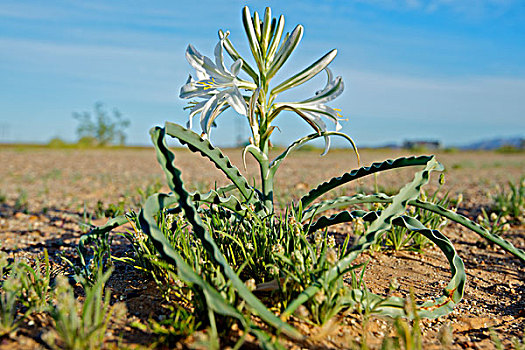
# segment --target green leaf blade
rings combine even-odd
[[[250,202],[256,200],[256,194],[247,181],[241,174],[239,170],[232,164],[228,157],[223,154],[220,150],[211,145],[209,141],[203,139],[196,133],[177,124],[166,122],[165,127],[165,133],[178,139],[182,144],[187,145],[190,150],[194,152],[198,152],[209,159],[219,169],[223,172],[226,176],[237,188],[243,197],[245,201]],[[164,168],[171,189],[174,185],[172,171],[175,171],[175,168],[169,169]],[[150,132],[152,136],[157,133],[162,133],[161,128],[155,128]],[[170,160],[159,159],[160,165],[167,164]],[[166,155],[157,153],[158,158],[164,158]],[[155,141],[161,138],[155,136]]]
[[[367,167],[363,167],[353,170],[338,177],[334,177],[328,181],[321,184],[317,187],[301,198],[303,208],[305,208],[309,205],[316,199],[331,190],[337,187],[359,178],[378,172],[403,167],[425,165],[434,157],[432,156],[420,156],[418,157],[410,157],[406,158],[404,157],[393,160],[391,159],[379,163],[377,162]]]
[[[308,286],[296,299],[292,301],[283,313],[283,317],[285,318],[292,314],[297,308],[316,294],[323,284],[328,283],[339,277],[342,271],[346,271],[354,260],[364,251],[377,242],[384,233],[391,228],[393,220],[397,217],[402,215],[406,209],[408,201],[416,199],[419,196],[421,187],[427,183],[431,172],[436,170],[441,171],[444,167],[433,157],[428,157],[425,168],[414,176],[413,180],[402,188],[397,195],[392,198],[392,204],[382,211],[378,218],[371,223],[364,235],[359,238],[355,245],[351,248],[349,253],[339,260],[337,264],[328,271],[325,277]]]
[[[177,201],[183,211],[188,222],[192,225],[195,236],[198,237],[214,262],[221,267],[225,276],[229,279],[241,298],[245,300],[262,319],[270,325],[292,337],[299,339],[303,336],[294,328],[280,319],[274,314],[256,297],[251,292],[231,267],[228,263],[212,237],[205,227],[191,199],[190,195],[185,189],[182,182],[179,170],[173,166],[174,155],[168,148],[164,136],[165,134],[162,128],[154,128],[151,133],[152,139],[157,151],[158,159],[162,167],[166,171],[174,193],[178,196]],[[170,254],[172,261],[176,256],[173,248],[158,244],[163,249],[160,254]],[[156,200],[164,198],[158,195]],[[165,204],[161,203],[157,206],[162,207]],[[153,209],[157,208],[153,207],[150,211],[150,216]]]

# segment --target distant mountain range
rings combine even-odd
[[[427,140],[423,139],[414,141],[409,141],[407,140],[400,144],[396,143],[391,143],[379,145],[367,146],[362,146],[362,148],[390,148],[394,149],[403,148],[409,148],[415,146],[425,147],[430,149],[443,148],[448,148],[450,147],[462,150],[495,150],[505,146],[509,146],[522,149],[525,148],[525,137],[517,136],[513,137],[501,137],[476,141],[468,144],[458,145],[459,144],[454,145],[442,144],[437,140]]]
[[[500,148],[504,146],[510,146],[518,148],[523,148],[525,144],[525,138],[521,137],[508,137],[506,138],[496,138],[488,140],[482,140],[465,145],[459,146],[458,148],[466,150],[492,150]]]

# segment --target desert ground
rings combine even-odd
[[[72,274],[60,255],[75,261],[77,241],[86,230],[86,224],[97,225],[105,223],[107,219],[94,214],[113,205],[129,210],[138,210],[141,199],[139,191],[156,184],[164,191],[168,191],[153,148],[91,149],[51,149],[43,147],[12,147],[0,148],[0,249],[13,258],[33,259],[48,250],[54,274]],[[510,347],[512,337],[523,338],[525,329],[525,264],[499,248],[485,243],[477,234],[455,224],[449,224],[441,230],[453,243],[466,266],[467,282],[464,298],[453,313],[436,319],[422,321],[423,349],[443,348],[439,340],[446,326],[450,326],[453,349],[492,349],[497,345],[490,335],[497,335],[505,347]],[[525,174],[525,153],[511,153],[451,151],[435,151],[437,159],[445,165],[445,183],[439,192],[453,198],[464,197],[457,211],[473,219],[491,206],[492,196],[508,188],[508,181],[518,183]],[[361,259],[370,260],[365,276],[366,287],[378,294],[385,294],[394,276],[400,284],[398,292],[405,296],[412,287],[418,301],[437,294],[449,279],[448,263],[438,249],[429,246],[423,253],[407,251],[366,253]],[[144,274],[118,262],[108,283],[113,300],[125,301],[128,311],[124,325],[111,325],[107,335],[108,347],[147,347],[155,341],[155,335],[130,326],[133,321],[144,321],[156,314],[162,301],[153,283]],[[349,150],[332,150],[323,158],[318,151],[296,151],[277,172],[276,204],[282,208],[321,182],[357,167],[356,156]],[[388,318],[374,318],[363,331],[358,315],[348,311],[317,336],[320,331],[305,324],[297,324],[298,329],[311,337],[309,342],[300,345],[283,338],[285,348],[344,349],[365,333],[369,348],[377,348],[391,327]],[[180,169],[187,188],[203,191],[226,184],[226,178],[208,161],[184,149],[177,149],[175,164]],[[21,349],[46,348],[41,338],[52,322],[45,315],[26,319],[15,332],[0,339],[0,349]],[[352,194],[360,191],[393,193],[412,178],[415,168],[390,171],[366,178],[336,191],[333,195]],[[361,150],[361,166],[391,158],[420,153],[406,150]],[[525,223],[515,223],[501,235],[521,249],[525,249]],[[232,161],[249,180],[256,176],[255,163],[249,159],[245,171],[239,148],[226,151]],[[117,256],[126,254],[128,248],[123,240],[116,236],[112,253]],[[425,189],[430,193],[438,188],[438,175],[434,174]],[[183,348],[191,345],[195,337],[181,340],[177,347]],[[334,231],[341,234],[349,230],[343,225]],[[247,347],[256,347],[248,340]]]

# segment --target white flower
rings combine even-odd
[[[223,57],[223,49],[224,43],[229,33],[220,34],[220,40],[215,49],[215,63],[210,59],[202,55],[190,44],[187,49],[186,57],[191,66],[195,68],[197,80],[195,80],[190,76],[185,85],[181,88],[180,97],[185,99],[192,98],[203,98],[201,102],[191,101],[189,107],[191,110],[188,125],[191,129],[192,119],[196,114],[201,113],[200,121],[203,133],[209,134],[211,129],[217,116],[229,107],[231,107],[237,112],[242,115],[247,116],[248,112],[248,108],[244,98],[239,89],[247,89],[254,90],[258,87],[253,83],[237,78],[242,66],[242,60],[238,59],[231,66],[229,71],[225,68]]]
[[[335,130],[339,131],[342,127],[339,121],[343,117],[337,112],[340,110],[329,107],[325,104],[341,95],[344,89],[344,85],[341,77],[339,76],[334,79],[330,68],[325,68],[327,75],[327,82],[325,87],[321,90],[316,92],[315,96],[299,102],[277,102],[273,105],[274,111],[279,112],[282,110],[290,110],[295,112],[311,125],[314,130],[318,132],[324,132],[328,130],[322,117],[327,117],[335,122]],[[323,154],[327,152],[330,146],[330,141],[329,137],[325,137],[325,150]]]

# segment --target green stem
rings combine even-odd
[[[262,160],[259,163],[261,175],[261,183],[262,187],[263,199],[265,207],[269,209],[270,213],[273,213],[273,177],[269,170],[269,162],[268,157],[264,157],[266,158]],[[263,154],[268,155],[269,147],[269,139],[261,140],[261,150]]]
[[[264,136],[270,127],[270,122],[268,119],[268,111],[267,96],[269,85],[265,75],[262,71],[259,80],[261,89],[259,95],[259,134],[261,138],[259,146],[261,152],[265,155],[264,159],[258,159],[261,176],[261,182],[264,206],[269,210],[269,213],[273,213],[274,208],[273,205],[273,176],[270,171],[269,160],[269,136]]]

